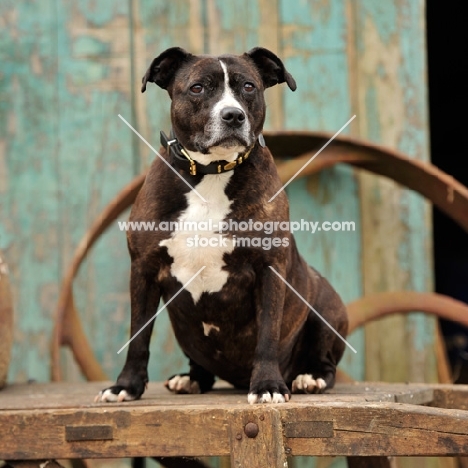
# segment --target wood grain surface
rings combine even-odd
[[[44,384],[14,385],[6,389],[2,395],[3,407],[0,411],[0,459],[27,460],[50,458],[104,458],[161,456],[230,456],[234,467],[283,467],[287,456],[407,456],[468,454],[468,412],[455,407],[468,396],[468,386],[412,384],[404,385],[374,384],[338,385],[334,393],[322,395],[295,395],[290,403],[273,405],[248,405],[245,393],[218,384],[217,390],[205,395],[172,395],[160,384],[152,384],[142,400],[120,404],[93,403],[93,396],[104,383]],[[450,408],[434,406],[450,401]]]

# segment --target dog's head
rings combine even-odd
[[[171,118],[174,131],[181,144],[188,150],[212,156],[217,160],[220,152],[242,152],[253,145],[262,130],[265,117],[264,89],[285,82],[292,91],[296,89],[295,81],[285,68],[281,60],[269,50],[257,47],[242,55],[202,56],[193,55],[178,47],[172,47],[154,59],[143,78],[142,93],[146,90],[147,83],[152,82],[167,90],[172,100]]]

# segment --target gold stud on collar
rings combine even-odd
[[[237,165],[238,161],[238,159],[237,159],[234,161],[230,162],[223,167],[224,171],[228,171],[232,169]]]

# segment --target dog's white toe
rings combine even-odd
[[[116,402],[131,401],[136,399],[131,395],[125,390],[121,390],[118,394],[113,393],[110,388],[102,391],[95,397],[94,402]]]
[[[314,379],[311,374],[299,374],[296,378],[292,383],[292,393],[312,393],[317,390],[322,391],[327,387],[326,382],[321,378]]]
[[[184,376],[176,375],[168,381],[167,386],[170,390],[175,392],[190,388],[189,387],[190,381],[190,377],[188,376]]]
[[[285,403],[285,397],[281,394],[276,392],[272,394],[274,395],[273,396],[271,402],[274,403]]]
[[[247,399],[249,404],[253,404],[257,403],[258,397],[258,395],[254,393],[249,393]]]
[[[317,387],[321,390],[325,389],[327,387],[326,383],[323,378],[318,378],[317,380],[316,378]]]
[[[260,395],[253,393],[248,393],[247,399],[249,404],[253,404],[260,403],[258,404],[267,403],[265,404],[272,403],[284,403],[287,401],[284,395],[280,394],[282,393],[274,392],[272,396],[272,393],[266,392]]]
[[[272,401],[272,397],[270,393],[268,392],[266,392],[262,394],[258,400],[258,403],[271,403]]]
[[[171,391],[177,393],[197,394],[201,393],[199,385],[197,381],[192,381],[188,375],[176,375],[166,382],[166,387]]]

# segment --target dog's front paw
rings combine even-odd
[[[132,395],[125,387],[119,385],[115,385],[108,388],[104,389],[98,393],[94,400],[96,402],[117,402],[130,401],[134,400],[138,398],[136,395]]]
[[[263,403],[283,403],[289,401],[291,394],[283,380],[265,380],[255,384],[251,384],[248,396],[248,404]]]
[[[103,389],[94,399],[95,402],[121,402],[139,399],[146,389],[147,383],[147,379],[138,376],[134,376],[128,380],[128,378],[124,379],[119,377],[116,384],[110,387]]]
[[[179,394],[200,394],[201,392],[200,386],[198,382],[194,380],[191,380],[189,374],[182,374],[173,376],[167,380],[164,384],[170,391]]]
[[[296,378],[292,383],[292,393],[322,393],[326,389],[327,385],[324,379],[319,377],[315,378],[310,374],[299,374]]]

